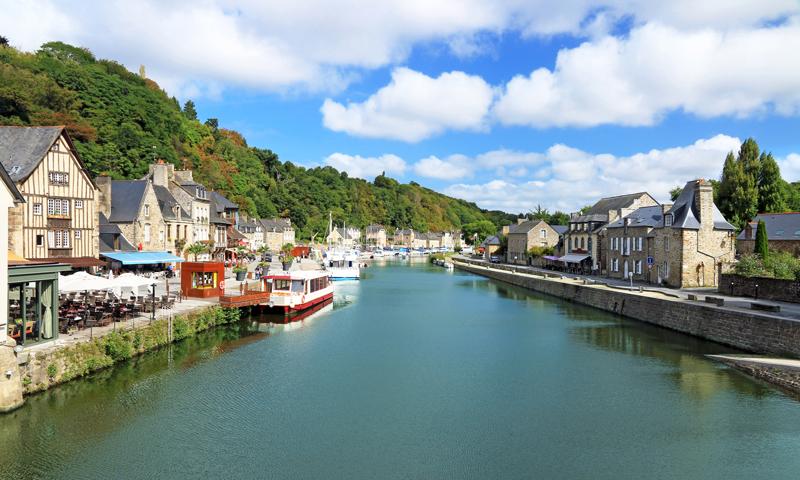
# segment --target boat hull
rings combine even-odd
[[[303,311],[325,302],[333,299],[333,292],[330,292],[305,302],[292,305],[277,305],[271,304],[265,305],[267,308],[277,312],[282,312],[287,315]]]

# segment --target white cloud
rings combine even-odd
[[[391,82],[361,103],[348,103],[346,106],[327,98],[321,109],[325,126],[331,130],[345,132],[356,136],[387,138],[415,142],[447,130],[478,130],[482,128],[493,98],[493,90],[482,78],[459,72],[444,73],[434,78],[407,68],[398,68],[393,71]]]
[[[781,172],[782,177],[788,182],[792,182],[800,180],[800,154],[792,153],[783,158],[777,158]]]
[[[491,51],[485,47],[497,36],[511,32],[529,36],[569,33],[593,38],[606,31],[620,18],[633,17],[636,24],[656,21],[679,28],[708,28],[723,29],[758,26],[765,21],[798,14],[800,6],[796,0],[677,0],[663,3],[650,0],[571,0],[554,3],[546,0],[386,0],[380,2],[311,0],[299,2],[248,0],[159,1],[143,0],[133,3],[121,0],[85,3],[66,0],[0,0],[0,30],[13,44],[32,51],[47,41],[60,40],[88,47],[101,57],[118,59],[134,71],[144,63],[153,78],[168,87],[172,95],[192,87],[201,93],[235,85],[272,92],[296,88],[329,91],[341,90],[360,69],[372,69],[402,63],[416,45],[443,41],[456,55],[469,56]]]
[[[456,154],[443,159],[434,156],[430,156],[419,161],[414,165],[414,170],[416,174],[426,177],[444,180],[453,180],[468,177],[472,175],[472,166],[468,157]]]
[[[539,127],[564,126],[592,126],[604,124],[652,125],[670,111],[681,110],[703,117],[724,115],[745,116],[761,113],[771,108],[782,114],[796,114],[800,108],[800,54],[800,21],[793,21],[778,27],[733,30],[724,32],[707,29],[685,31],[652,22],[632,30],[627,40],[609,36],[559,52],[554,69],[539,68],[527,76],[515,76],[506,86],[494,109],[494,114],[503,124]]]
[[[387,175],[401,176],[405,173],[407,166],[405,161],[401,158],[392,154],[386,154],[376,157],[363,157],[356,155],[354,156],[341,153],[334,153],[325,158],[324,163],[341,171],[347,172],[349,176],[354,177],[362,178],[370,181],[383,172]]]
[[[697,178],[719,178],[725,155],[730,151],[738,151],[740,139],[724,135],[718,135],[711,138],[698,140],[691,145],[662,149],[656,149],[628,156],[617,156],[609,154],[594,154],[563,145],[554,145],[545,152],[530,154],[543,157],[539,168],[547,172],[547,176],[525,181],[510,179],[495,179],[486,183],[468,184],[462,183],[450,185],[443,190],[446,194],[472,201],[485,208],[517,212],[527,211],[539,203],[551,210],[574,211],[605,196],[647,191],[657,199],[664,201],[669,199],[669,190],[676,186],[683,186],[687,181]],[[789,155],[790,159],[800,171],[800,157]]]

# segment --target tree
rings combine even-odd
[[[541,205],[537,204],[534,210],[530,212],[531,218],[536,220],[540,220],[549,221],[550,215],[547,208],[543,208]]]
[[[207,253],[209,249],[208,245],[198,242],[192,244],[186,249],[187,253],[192,254],[196,263],[197,260],[197,256],[201,254]]]
[[[219,122],[217,118],[210,118],[206,120],[205,125],[211,129],[213,133],[216,133],[219,128]]]
[[[555,211],[550,217],[548,222],[551,226],[554,225],[564,225],[564,226],[569,224],[570,216],[564,212],[560,211]]]
[[[7,37],[0,35],[0,47],[5,47],[9,46],[9,41],[7,38]]]
[[[759,220],[757,227],[755,246],[755,252],[760,256],[762,260],[766,260],[768,258],[769,252],[768,238],[765,224],[763,220]]]
[[[496,227],[493,222],[486,220],[480,220],[480,221],[469,223],[462,226],[462,230],[464,234],[465,239],[475,244],[477,244],[487,237],[496,233]]]
[[[682,187],[677,186],[670,190],[670,195],[671,201],[675,202],[682,192]]]
[[[764,212],[778,213],[786,211],[786,203],[780,170],[778,165],[771,153],[767,154],[762,153],[760,159],[761,168],[758,183],[759,200],[758,205],[758,212]]]
[[[197,120],[197,113],[194,102],[191,100],[187,100],[184,105],[183,109],[183,113],[186,118],[190,120]]]

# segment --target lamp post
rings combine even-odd
[[[151,298],[151,325],[155,317],[155,298],[156,284],[152,284],[151,287],[152,287]]]

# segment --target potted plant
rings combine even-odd
[[[281,260],[283,267],[284,271],[288,271],[290,269],[293,262],[294,258],[292,254],[293,245],[291,243],[287,243],[282,246],[281,251]]]
[[[244,281],[247,273],[247,267],[242,265],[236,265],[232,270],[236,277],[235,277],[237,281]]]

